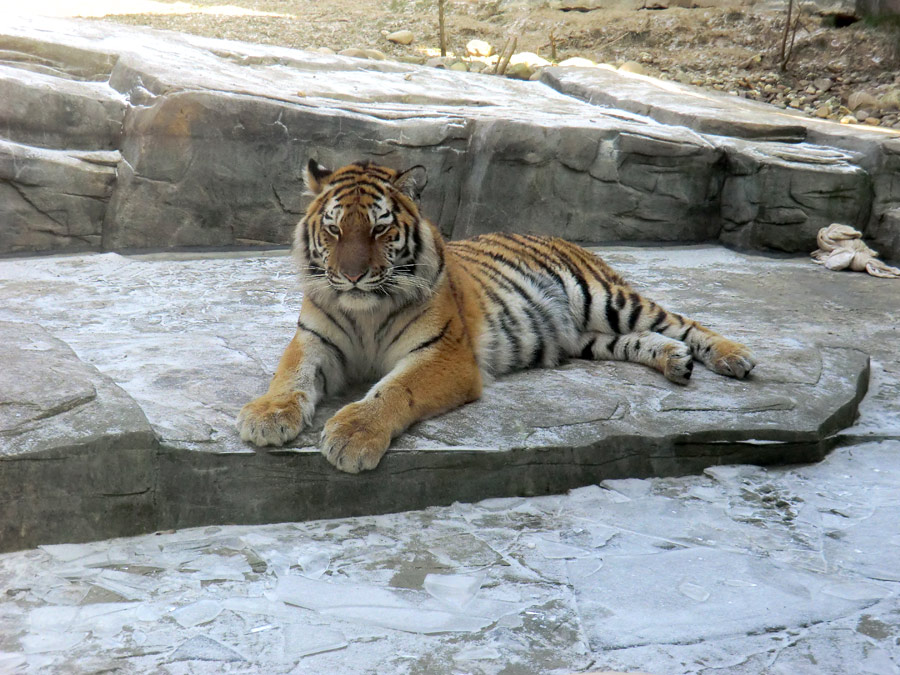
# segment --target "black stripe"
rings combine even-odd
[[[576,252],[580,253],[581,261],[595,281],[601,285],[607,293],[611,293],[611,286],[610,281],[599,273],[595,266],[596,262],[595,256],[584,249],[576,246],[574,248]],[[568,252],[561,249],[552,242],[548,242],[549,247],[562,258],[571,262],[571,265],[577,268],[576,260],[570,256]]]
[[[389,347],[395,343],[409,328],[409,327],[426,313],[429,307],[427,306],[419,312],[412,318],[407,322],[401,330],[396,333],[387,346]]]
[[[580,358],[585,359],[593,359],[593,348],[597,338],[591,338],[589,342],[585,345],[580,354]]]
[[[313,259],[312,258],[312,251],[310,247],[309,224],[307,220],[304,224],[301,230],[302,238],[302,246],[309,260]]]
[[[539,336],[539,340],[534,351],[530,362],[527,367],[532,368],[540,367],[542,364],[545,352],[545,344],[542,336]]]
[[[503,334],[510,346],[510,349],[513,355],[513,364],[519,364],[521,355],[521,343],[518,336],[518,332],[510,329],[507,317],[512,318],[509,308],[505,301],[488,286],[485,281],[468,269],[464,267],[472,279],[481,286],[486,296],[493,302],[500,307],[502,313],[497,318],[499,322],[499,332]],[[497,326],[493,322],[493,316],[488,312],[484,315],[489,317],[493,327],[496,331]]]
[[[592,305],[594,298],[587,281],[576,264],[572,260],[556,247],[552,246],[552,241],[535,235],[521,235],[521,237],[527,240],[536,242],[546,246],[557,255],[560,262],[564,265],[575,280],[582,294],[582,331],[586,330],[590,321],[590,317]],[[603,288],[607,288],[605,283]]]
[[[459,255],[465,260],[479,266],[485,270],[491,278],[510,290],[516,292],[522,299],[531,304],[534,304],[534,300],[525,288],[515,279],[506,275],[498,268],[475,256]],[[481,254],[487,255],[493,259],[498,260],[495,255],[485,251]]]
[[[396,274],[408,276],[414,276],[416,264],[411,262],[409,263],[405,263],[398,265],[394,265],[392,268],[392,272]]]
[[[615,336],[610,339],[611,340],[607,343],[606,348],[609,353],[614,356],[614,350],[620,338],[619,336]]]
[[[347,331],[335,317],[318,304],[307,298],[304,302],[308,302],[320,312],[335,326],[349,339],[349,335]],[[358,329],[351,318],[345,316],[350,323],[351,327],[358,336]]]
[[[628,326],[629,332],[634,332],[638,320],[642,311],[642,305],[640,301],[640,297],[635,293],[631,293],[630,298],[633,304],[628,320]]]
[[[518,293],[523,300],[522,310],[530,322],[532,331],[536,339],[535,349],[528,361],[529,364],[534,362],[535,358],[543,358],[543,353],[546,348],[546,337],[543,330],[543,325],[548,324],[555,329],[556,327],[551,316],[544,311],[526,290],[517,281],[503,274],[501,270],[479,259],[461,255],[460,257],[482,267],[490,277],[509,290]],[[515,319],[506,304],[500,301],[511,319]],[[483,253],[496,260],[495,255],[488,252]],[[522,343],[520,341],[518,353],[520,359]],[[536,311],[543,316],[543,321],[537,316]],[[522,366],[522,362],[517,359],[517,363]]]
[[[377,329],[375,333],[375,341],[378,342],[383,338],[383,334],[392,324],[395,319],[410,306],[407,304],[402,304],[388,314],[388,315],[382,322]]]
[[[413,249],[411,252],[414,258],[418,258],[419,254],[422,249],[422,244],[420,228],[421,224],[417,222],[412,227],[412,239]]]
[[[314,379],[318,386],[321,379],[321,391],[325,394],[329,394],[327,380],[325,376],[324,372],[321,367],[317,367],[315,373]]]
[[[498,329],[493,315],[489,312],[482,295],[476,293],[476,297],[483,317],[488,324],[490,330],[486,333],[490,338],[490,343],[484,347],[487,354],[494,355],[495,351],[494,347],[496,334]],[[461,266],[462,271],[466,274],[476,283],[480,285],[484,288],[484,283],[465,266]]]
[[[434,277],[432,283],[436,283],[443,271],[445,266],[445,255],[439,253],[438,255],[439,263],[438,268]]]
[[[606,299],[606,306],[605,311],[606,319],[611,331],[620,333],[619,326],[619,312],[615,308],[613,304],[613,297],[611,294],[607,294]]]
[[[693,326],[688,326],[688,327],[682,334],[678,339],[683,342],[686,338],[687,336],[693,328]]]
[[[641,343],[640,339],[639,339],[635,341],[633,345],[635,357],[636,356],[638,355],[640,351]]]
[[[554,269],[536,256],[545,254],[539,250],[508,233],[496,233],[510,241],[514,242],[522,248],[520,250],[510,246],[505,241],[495,241],[494,244],[499,247],[508,251],[513,254],[523,255],[523,250],[532,254],[529,260],[542,269],[547,275],[551,276],[562,289],[565,293],[566,287],[564,281]]]
[[[346,366],[346,356],[342,350],[332,341],[318,332],[304,324],[302,321],[298,320],[298,328],[315,336],[326,346],[333,350],[338,358],[342,366]]]
[[[526,310],[533,325],[534,332],[539,340],[535,351],[540,353],[541,359],[546,348],[546,340],[549,336],[542,330],[544,326],[551,326],[558,342],[560,339],[559,328],[552,315],[546,311],[546,307],[530,293],[523,292],[516,281],[497,270],[498,274],[514,285],[519,292],[541,316],[542,322]],[[535,271],[528,268],[522,269],[522,265],[498,253],[489,251],[482,251],[493,260],[502,264],[511,269],[524,278],[529,284],[540,278]],[[513,254],[521,256],[523,251],[513,249],[498,239],[505,237],[529,249],[526,245],[507,233],[495,233],[490,239],[492,244]],[[568,295],[564,282],[557,272],[537,258],[532,260],[557,282],[568,301]],[[579,275],[572,271],[573,275],[584,284],[583,293],[586,301],[585,317],[589,311],[590,299],[589,290]],[[540,290],[533,291],[539,296]]]
[[[667,314],[665,310],[659,307],[655,320],[648,330],[651,332],[657,332],[657,329],[665,323],[667,319]]]
[[[319,265],[315,263],[309,263],[306,268],[306,272],[309,276],[316,277],[321,277],[325,276],[325,269]]]
[[[410,353],[427,348],[439,341],[444,337],[450,325],[452,318],[451,317],[445,324],[440,333],[425,341],[410,351]]]

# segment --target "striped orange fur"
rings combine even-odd
[[[339,469],[353,473],[376,467],[394,438],[415,422],[479,398],[483,379],[521,368],[554,366],[569,357],[626,360],[653,367],[675,383],[688,384],[695,359],[719,374],[744,378],[756,364],[747,348],[690,319],[668,311],[634,291],[622,277],[591,252],[556,237],[494,233],[446,243],[435,226],[420,215],[414,199],[425,183],[421,166],[402,172],[370,163],[355,163],[332,172],[311,160],[306,184],[315,197],[296,229],[294,247],[304,293],[297,331],[280,361],[266,394],[242,407],[237,423],[243,440],[259,445],[281,445],[293,439],[310,421],[319,401],[355,381],[374,381],[365,398],[344,407],[324,425],[322,454]]]

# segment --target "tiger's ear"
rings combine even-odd
[[[427,173],[425,167],[421,165],[416,165],[405,171],[398,174],[392,181],[398,190],[415,201],[419,200],[421,194],[427,183]]]
[[[305,177],[305,184],[307,189],[310,194],[315,195],[319,193],[324,186],[326,178],[331,175],[332,171],[314,159],[310,159],[307,167],[307,171]]]

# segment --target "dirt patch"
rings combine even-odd
[[[785,19],[784,9],[726,0],[722,6],[689,8],[669,5],[670,0],[645,0],[644,8],[590,9],[594,1],[567,3],[583,11],[559,9],[564,3],[447,0],[446,21],[450,52],[463,55],[469,39],[485,40],[500,51],[508,37],[517,37],[517,51],[533,52],[554,63],[575,56],[618,66],[630,61],[649,75],[696,85],[836,119],[853,115],[862,122],[900,128],[900,21],[846,23],[846,16],[805,6],[801,11],[791,59],[785,72],[780,71],[778,55]],[[105,18],[117,22],[303,49],[326,48],[336,51],[352,48],[377,49],[390,58],[423,62],[438,53],[437,0],[394,0],[365,4],[353,0],[195,0],[191,3],[161,1],[152,4],[178,13],[110,14]],[[387,41],[386,34],[403,29],[412,31],[416,39],[407,47]]]

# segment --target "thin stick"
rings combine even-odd
[[[512,39],[507,41],[497,65],[495,72],[499,75],[503,75],[507,68],[510,60],[515,50],[517,43],[517,38],[513,37]]]
[[[440,43],[441,56],[444,57],[447,55],[446,42],[445,23],[444,4],[445,0],[438,0],[439,37]]]
[[[787,62],[786,53],[788,36],[791,26],[793,4],[793,0],[789,0],[787,10],[787,15],[783,32],[779,57],[780,59],[780,69],[782,72],[786,70]]]

